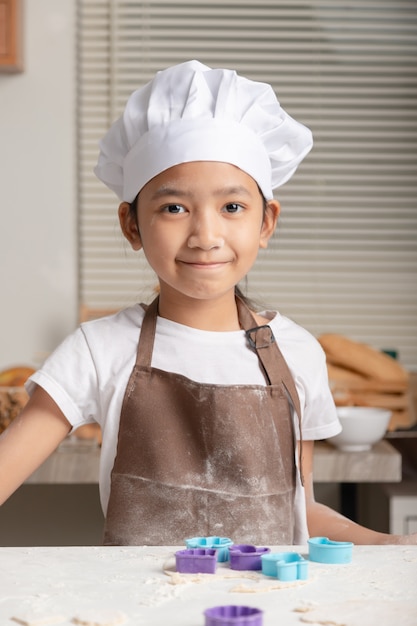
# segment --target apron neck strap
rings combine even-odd
[[[157,296],[149,305],[141,304],[141,306],[145,309],[145,313],[141,329],[138,345],[136,359],[136,365],[146,367],[151,367],[153,347],[157,321],[158,312],[159,296]]]
[[[299,469],[302,484],[304,484],[304,478],[302,468],[302,432],[301,407],[299,397],[293,377],[285,360],[277,344],[270,325],[256,325],[255,319],[247,306],[240,298],[236,298],[239,315],[239,320],[245,331],[250,348],[256,352],[263,367],[264,373],[269,384],[275,384],[282,381],[298,419],[299,430],[300,434],[299,447]]]
[[[236,298],[237,303],[240,323],[245,331],[250,348],[256,352],[263,366],[265,374],[269,384],[273,384],[282,380],[292,401],[295,411],[300,419],[301,414],[301,409],[298,394],[296,390],[294,381],[287,364],[277,344],[272,330],[269,325],[257,325],[255,319],[245,303],[240,298]]]
[[[268,384],[275,384],[283,382],[292,401],[294,409],[300,418],[301,413],[298,395],[293,379],[285,360],[275,340],[271,327],[267,324],[259,326],[250,310],[240,297],[236,297],[239,321],[246,334],[249,347],[256,352],[263,367]],[[142,325],[137,353],[136,364],[150,367],[151,363],[158,311],[159,296],[157,296],[149,306],[143,305],[146,310]]]
[[[301,411],[299,398],[292,375],[284,358],[277,344],[271,328],[267,325],[258,326],[251,311],[241,298],[236,297],[239,321],[246,334],[249,347],[256,352],[264,371],[268,384],[283,384],[298,418],[300,434],[300,471],[302,483],[303,479],[301,461],[302,454]],[[142,305],[146,310],[142,325],[137,351],[136,366],[151,367],[152,354],[158,313],[159,295],[148,306]]]

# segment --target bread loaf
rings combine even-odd
[[[363,406],[387,409],[392,410],[404,410],[409,406],[408,397],[405,393],[399,394],[378,393],[372,392],[350,390],[349,397],[351,404],[357,406]]]
[[[326,354],[329,383],[336,406],[362,406],[388,409],[393,413],[387,430],[410,427],[417,420],[411,399],[410,384],[412,377],[395,359],[374,349],[369,345],[353,341],[343,336],[335,334],[324,334],[318,338]]]
[[[409,429],[414,423],[415,425],[415,420],[412,414],[407,408],[403,410],[393,411],[391,417],[388,429],[391,432],[400,429]]]
[[[366,378],[391,384],[408,385],[408,372],[393,358],[377,350],[366,344],[354,341],[338,334],[329,334],[322,334],[318,339],[325,352],[329,364],[340,366],[354,373],[363,375]]]
[[[35,371],[33,368],[26,366],[17,366],[0,371],[0,387],[19,387],[23,386],[26,381]]]
[[[29,398],[27,393],[23,387],[6,387],[0,386],[0,433],[4,431],[15,418],[19,415]]]
[[[332,363],[328,361],[327,365],[329,381],[333,390],[338,391],[349,390],[382,392],[387,393],[400,393],[406,391],[408,387],[408,381],[401,381],[379,380],[370,378],[366,376]]]
[[[23,385],[26,381],[35,371],[33,368],[26,366],[14,366],[0,371],[0,433],[7,428],[12,421],[18,416],[28,401],[29,397]]]

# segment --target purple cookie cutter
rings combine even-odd
[[[205,626],[262,626],[263,622],[263,611],[257,608],[233,605],[227,605],[210,608],[204,611],[205,619]]]
[[[217,555],[216,550],[212,549],[197,548],[195,549],[187,549],[178,551],[175,553],[176,561],[176,568],[179,573],[215,573],[217,564]]]
[[[273,553],[267,554],[261,557],[263,574],[275,577],[282,581],[287,582],[297,580],[306,580],[308,577],[308,562],[300,554],[292,552],[284,552],[280,553]]]
[[[229,548],[230,568],[236,570],[262,570],[262,565],[261,556],[270,552],[270,548],[264,547],[258,547],[248,544],[231,545]]]
[[[188,549],[199,548],[211,548],[217,550],[217,562],[225,562],[229,560],[229,548],[234,542],[230,539],[225,537],[212,536],[208,537],[196,537],[184,540]]]

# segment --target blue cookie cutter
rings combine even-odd
[[[175,553],[176,561],[176,570],[181,573],[215,573],[217,564],[217,555],[216,550],[205,548],[198,548],[194,549],[187,549],[178,551]]]
[[[308,562],[300,554],[292,552],[283,552],[279,553],[272,553],[266,554],[261,557],[262,565],[262,573],[265,575],[275,577],[282,581],[287,582],[297,580],[306,580],[308,577]]]
[[[231,605],[224,606],[219,606],[210,608],[204,611],[205,619],[205,626],[262,626],[263,622],[263,611],[257,608],[245,606]]]
[[[225,562],[229,560],[229,547],[234,544],[231,539],[224,537],[213,536],[209,537],[196,537],[184,540],[188,549],[197,548],[211,548],[217,550],[217,562]]]
[[[329,564],[346,564],[351,562],[352,556],[353,542],[347,542],[333,541],[325,537],[314,537],[309,539],[308,538],[309,554],[309,559],[312,561]]]
[[[261,570],[262,568],[261,555],[271,552],[269,547],[258,547],[247,544],[242,544],[236,545],[236,544],[229,547],[230,568],[236,570]]]

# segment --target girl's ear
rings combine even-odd
[[[133,250],[140,250],[142,246],[141,240],[138,228],[137,221],[131,210],[130,204],[126,202],[122,202],[119,207],[118,212],[119,220],[122,232],[126,238],[129,242]]]
[[[279,202],[274,199],[267,202],[264,213],[264,217],[261,230],[260,237],[259,247],[264,249],[268,247],[268,243],[274,232],[277,224],[280,211],[280,206]]]

